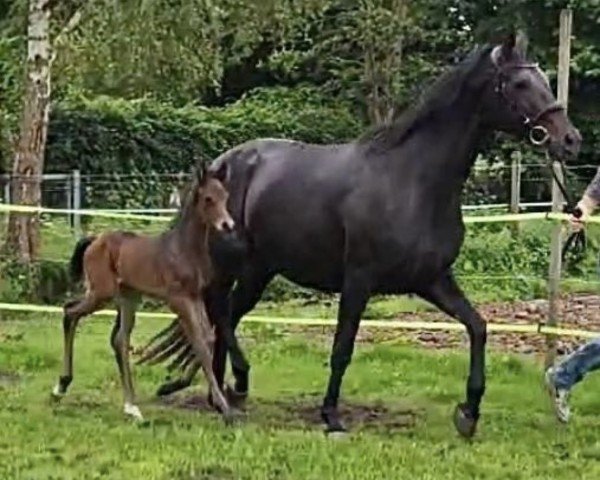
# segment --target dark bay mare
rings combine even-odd
[[[234,330],[245,313],[253,309],[270,280],[278,273],[300,285],[326,292],[341,292],[338,317],[330,364],[331,372],[320,414],[329,432],[344,431],[337,408],[342,379],[351,359],[361,316],[372,294],[416,294],[464,324],[470,339],[470,363],[465,400],[456,407],[453,423],[462,435],[470,438],[475,432],[485,388],[486,323],[464,295],[451,272],[465,236],[461,210],[461,192],[482,143],[495,130],[530,138],[533,143],[545,145],[552,157],[565,161],[577,155],[582,138],[552,94],[547,78],[537,66],[527,61],[520,41],[513,34],[501,45],[480,47],[440,79],[417,104],[392,123],[379,128],[353,143],[334,145],[313,145],[287,140],[259,139],[234,147],[215,160],[211,168],[220,169],[227,165],[226,186],[231,195],[229,208],[247,247],[240,270],[228,276],[224,268],[219,281],[206,294],[211,317],[227,315]],[[248,365],[240,359],[231,357],[235,383],[233,393],[243,397],[248,389]],[[223,336],[218,332],[213,368],[220,383],[224,379],[225,355]],[[193,365],[184,378],[163,386],[159,392],[165,394],[189,384],[197,366]],[[179,337],[166,329],[156,353],[169,348]],[[174,364],[181,365],[181,353]]]

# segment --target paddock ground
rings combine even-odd
[[[457,437],[450,420],[453,407],[462,396],[468,358],[464,350],[428,349],[400,339],[392,343],[360,342],[343,388],[344,408],[353,432],[343,440],[326,439],[318,422],[317,409],[327,376],[328,347],[320,336],[313,339],[303,331],[247,324],[240,330],[253,367],[251,399],[245,417],[234,427],[225,428],[216,414],[206,410],[202,380],[189,391],[166,401],[155,398],[154,391],[166,374],[162,367],[133,367],[140,405],[148,423],[137,425],[123,418],[120,383],[108,340],[111,322],[97,317],[81,324],[75,347],[75,378],[69,394],[60,404],[51,403],[49,394],[61,367],[62,337],[59,317],[25,315],[0,322],[0,479],[140,479],[390,479],[413,478],[424,479],[471,478],[500,479],[600,479],[600,376],[590,377],[584,388],[576,390],[573,401],[576,418],[567,428],[556,424],[540,382],[540,360],[535,356],[491,351],[488,363],[488,386],[479,433],[471,443]],[[139,322],[132,339],[138,347],[165,322],[147,320]]]

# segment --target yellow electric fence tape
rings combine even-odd
[[[168,216],[158,216],[111,212],[89,209],[65,209],[40,207],[6,204],[0,204],[0,212],[7,212],[32,213],[45,213],[68,214],[74,214],[90,216],[94,216],[108,218],[127,219],[151,221],[171,221],[172,217]]]
[[[542,325],[518,325],[487,323],[488,331],[495,332],[554,335],[591,338],[600,336],[600,332],[593,332],[585,330],[549,327]],[[365,320],[361,323],[361,327],[376,328],[422,330],[465,331],[464,326],[453,322],[431,322],[388,320]],[[291,318],[264,316],[249,315],[244,318],[244,322],[251,323],[288,325],[309,326],[336,326],[336,321],[332,319],[304,318]],[[62,308],[57,306],[22,304],[0,303],[0,310],[12,311],[62,314]],[[141,311],[136,314],[139,318],[153,318],[174,319],[174,314],[161,312],[147,312]],[[115,317],[116,310],[100,310],[93,315]]]
[[[110,212],[106,210],[82,209],[65,209],[27,206],[8,204],[0,204],[0,212],[42,213],[69,214],[73,214],[102,217],[107,218],[127,219],[151,221],[162,221],[166,222],[170,221],[172,217],[163,215],[159,216],[124,213]],[[463,217],[465,224],[481,223],[504,222],[521,222],[535,220],[545,220],[563,221],[568,219],[568,215],[557,213],[532,212],[534,213],[506,214],[479,216],[472,216],[468,215]],[[588,222],[595,223],[600,223],[600,216],[588,218]]]
[[[0,212],[45,213],[68,214],[76,214],[108,218],[142,220],[149,221],[170,221],[172,217],[164,216],[156,216],[111,212],[88,209],[66,209],[39,207],[5,204],[0,204]],[[583,330],[549,327],[542,325],[517,325],[488,323],[488,331],[493,332],[501,332],[554,335],[585,337],[597,337],[600,333]],[[396,321],[367,320],[362,323],[363,327],[370,327],[397,329],[427,330],[464,331],[464,327],[458,323],[440,322]],[[543,220],[564,221],[569,217],[565,214],[536,212],[530,213],[478,216],[465,216],[463,221],[467,224],[500,222],[519,222],[535,220]],[[245,321],[255,323],[310,326],[334,326],[336,321],[328,319],[267,317],[251,315],[245,317]],[[0,310],[13,311],[62,314],[62,307],[41,305],[0,303]],[[174,316],[169,313],[153,312],[138,312],[137,317],[161,318],[170,319]],[[114,316],[117,312],[110,310],[100,310],[94,315]],[[592,223],[600,223],[600,217],[592,217],[588,221]]]

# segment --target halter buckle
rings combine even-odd
[[[529,134],[529,138],[530,142],[534,145],[539,146],[546,144],[550,137],[549,133],[546,127],[539,125],[535,125],[530,129]]]

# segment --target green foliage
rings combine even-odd
[[[55,106],[51,121],[47,152],[47,171],[61,172],[79,167],[83,174],[107,174],[95,185],[90,182],[86,199],[87,204],[100,208],[109,206],[124,207],[161,206],[167,192],[160,190],[169,187],[168,182],[161,181],[159,174],[166,172],[189,172],[196,158],[208,162],[236,144],[259,137],[285,137],[317,143],[330,143],[359,135],[360,123],[349,104],[323,95],[314,88],[305,87],[296,89],[276,88],[257,91],[226,107],[209,109],[190,106],[181,108],[171,107],[148,99],[131,102],[101,96],[90,100],[81,97]]]
[[[468,224],[466,233],[465,243],[454,269],[461,285],[474,301],[490,301],[537,298],[546,296],[546,281],[548,269],[551,222],[540,221],[522,223],[517,231],[505,224]],[[29,300],[35,303],[62,304],[79,286],[72,284],[69,278],[67,264],[77,239],[63,216],[51,215],[44,217],[42,225],[42,260],[37,263],[34,269],[27,269],[15,262],[4,261],[0,268],[0,301],[21,302]],[[335,308],[336,296],[317,292],[297,286],[281,277],[276,277],[262,296],[262,300],[277,311],[292,302],[306,311],[320,311],[324,309],[333,314]],[[588,248],[579,258],[569,255],[563,268],[562,283],[570,291],[588,291],[598,280],[598,240],[600,236],[600,227],[594,224],[587,227]],[[168,227],[168,222],[112,219],[90,217],[90,221],[85,227],[84,235],[92,235],[116,229],[127,230],[149,234],[158,234]],[[377,299],[377,306],[366,312],[366,317],[377,318],[394,314],[399,307],[398,299],[394,299],[388,309],[379,308],[389,300]],[[143,308],[150,309],[165,308],[160,302],[146,301]]]
[[[10,158],[12,154],[12,141],[18,125],[18,112],[21,99],[21,80],[23,73],[20,60],[24,54],[22,38],[18,37],[0,36],[0,171],[7,170],[10,164]]]
[[[2,273],[0,280],[0,299],[5,302],[18,303],[29,303],[61,304],[66,298],[71,284],[66,262],[58,262],[54,260],[41,260],[28,265],[22,264],[15,260],[4,257],[0,262],[0,269]]]

